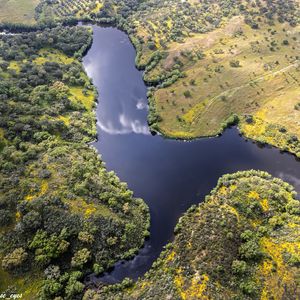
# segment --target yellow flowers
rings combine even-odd
[[[251,191],[248,193],[248,197],[251,198],[258,200],[259,198],[259,194],[255,191]]]
[[[208,299],[208,297],[204,295],[203,294],[206,289],[209,278],[207,274],[204,274],[200,275],[197,273],[194,274],[191,281],[186,283],[182,274],[182,270],[180,269],[179,269],[176,276],[175,277],[174,282],[179,292],[181,297],[183,300],[196,299],[202,299],[200,300]],[[186,289],[185,286],[189,286]]]
[[[35,198],[42,196],[47,192],[48,188],[48,182],[46,180],[42,180],[40,187],[40,191],[38,193],[34,194],[29,194],[25,196],[25,200],[30,201],[34,199]]]
[[[275,299],[282,299],[284,294],[284,286],[290,286],[294,279],[293,273],[291,267],[284,260],[284,256],[288,254],[299,254],[300,249],[299,242],[276,242],[270,238],[262,238],[261,244],[265,253],[271,257],[271,260],[264,260],[260,268],[261,275],[264,279],[264,283],[263,290],[261,296],[261,300],[264,300],[272,298]]]

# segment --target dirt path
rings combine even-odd
[[[298,62],[291,64],[281,69],[274,72],[268,72],[268,73],[258,77],[244,84],[237,87],[232,88],[225,91],[213,97],[205,107],[204,111],[207,111],[214,102],[216,100],[223,96],[230,94],[230,96],[234,95],[236,92],[246,87],[250,86],[251,83],[255,83],[263,81],[267,78],[265,77],[273,76],[277,76],[275,75],[281,74],[287,71],[292,68],[300,66],[300,63]],[[197,116],[196,121],[198,118]]]

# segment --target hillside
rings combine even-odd
[[[97,291],[89,290],[85,293],[84,300],[115,299],[214,299],[298,299],[300,288],[299,284],[300,240],[299,234],[300,226],[300,208],[299,201],[294,199],[296,194],[291,186],[277,178],[273,178],[267,173],[256,171],[246,171],[224,176],[220,179],[217,186],[206,198],[204,202],[189,209],[180,220],[175,229],[175,240],[169,244],[148,273],[135,284],[125,279],[122,284],[105,287]]]
[[[85,74],[80,59],[91,42],[91,30],[84,27],[58,27],[32,33],[0,36],[0,111],[1,115],[0,132],[0,292],[11,291],[24,294],[25,299],[32,299],[39,294],[43,300],[61,295],[68,299],[72,299],[83,290],[82,280],[87,272],[101,273],[120,259],[131,257],[143,244],[149,224],[149,215],[148,208],[141,199],[133,198],[133,193],[127,189],[127,185],[121,182],[113,172],[107,172],[104,164],[94,148],[87,144],[96,139],[96,123],[94,110],[97,93],[89,78]]]
[[[246,136],[261,142],[271,144],[300,156],[299,105],[299,27],[298,22],[299,6],[297,1],[289,1],[284,4],[280,1],[258,1],[254,2],[236,1],[209,1],[209,3],[192,1],[170,3],[162,4],[163,8],[152,8],[142,12],[138,11],[129,18],[130,24],[135,24],[132,35],[139,50],[137,64],[145,67],[145,81],[156,87],[149,93],[150,109],[149,122],[153,130],[157,130],[170,137],[188,139],[198,137],[218,135],[229,123],[239,123],[240,130]]]
[[[287,1],[276,0],[272,1],[213,0],[207,1],[177,1],[173,0],[163,1],[154,0],[148,1],[112,1],[106,0],[92,5],[87,2],[70,2],[56,1],[49,5],[43,2],[39,7],[41,21],[66,18],[75,18],[113,23],[128,33],[137,50],[137,66],[145,69],[145,81],[152,86],[148,94],[150,103],[149,123],[153,131],[158,131],[169,137],[187,139],[206,136],[213,136],[222,132],[230,123],[238,123],[242,133],[246,136],[262,143],[267,143],[300,156],[299,140],[300,136],[299,125],[300,112],[299,105],[299,15],[300,10],[298,1],[293,0]]]

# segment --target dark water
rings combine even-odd
[[[291,155],[282,153],[278,150],[270,147],[260,148],[255,144],[240,137],[236,128],[226,130],[222,137],[196,140],[192,142],[187,142],[164,139],[160,136],[152,136],[149,132],[146,119],[147,115],[147,109],[146,88],[142,79],[142,73],[135,68],[135,51],[127,36],[121,31],[111,28],[101,28],[94,25],[94,41],[92,47],[84,58],[84,65],[88,74],[93,80],[99,91],[99,103],[97,109],[99,141],[95,145],[101,154],[109,170],[114,170],[121,180],[127,182],[130,189],[134,191],[135,196],[143,198],[150,208],[151,216],[151,237],[137,256],[131,261],[117,263],[113,271],[101,277],[100,281],[115,282],[127,277],[136,278],[143,275],[150,267],[161,251],[163,246],[172,239],[173,229],[179,218],[192,204],[199,203],[210,190],[216,185],[218,178],[224,174],[242,170],[255,169],[264,170],[293,184],[298,192],[300,191],[300,163]]]

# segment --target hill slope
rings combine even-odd
[[[291,186],[277,178],[273,178],[267,173],[256,171],[246,171],[224,176],[220,179],[217,186],[210,194],[203,203],[190,209],[180,220],[175,230],[175,239],[161,255],[148,273],[135,284],[125,281],[120,285],[101,288],[98,292],[90,290],[86,292],[84,299],[190,299],[296,299],[300,291],[299,279],[300,271],[300,205]]]
[[[299,2],[294,0],[286,1],[279,0],[269,1],[216,0],[202,1],[153,0],[143,1],[125,0],[121,1],[105,0],[91,7],[87,2],[83,5],[77,1],[67,4],[62,1],[42,2],[39,8],[41,20],[60,20],[66,18],[79,18],[101,22],[112,22],[128,33],[137,50],[137,65],[141,68],[145,68],[145,81],[152,86],[148,95],[150,103],[149,123],[154,131],[159,131],[168,137],[187,139],[219,134],[229,123],[239,123],[240,130],[246,136],[261,142],[271,144],[300,156],[300,128],[299,124],[300,112],[299,83],[300,79],[299,70]]]

